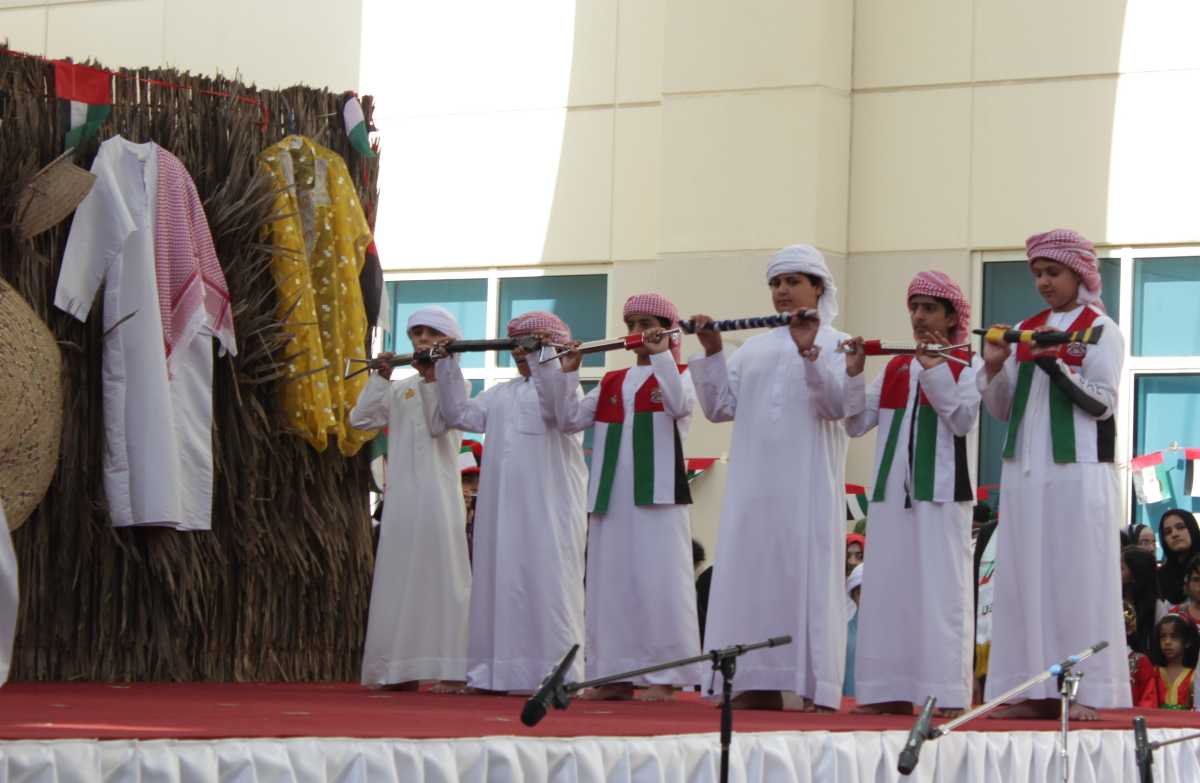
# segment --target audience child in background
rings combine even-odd
[[[1170,509],[1162,514],[1159,523],[1159,536],[1163,544],[1164,558],[1158,573],[1159,590],[1162,598],[1172,605],[1181,604],[1186,598],[1184,583],[1186,567],[1191,558],[1200,553],[1200,529],[1194,516],[1191,512],[1181,509]]]
[[[1200,635],[1192,624],[1177,615],[1171,614],[1162,618],[1156,626],[1155,640],[1150,656],[1156,667],[1153,696],[1146,698],[1146,706],[1177,710],[1194,710],[1194,683],[1195,669],[1200,651]]]
[[[1157,708],[1156,683],[1158,679],[1157,671],[1148,654],[1150,648],[1141,649],[1137,648],[1136,610],[1131,602],[1125,601],[1123,605],[1127,636],[1127,651],[1129,666],[1132,703],[1134,708]],[[1151,626],[1152,634],[1157,626]]]
[[[843,696],[855,697],[855,665],[859,619],[860,614],[858,610],[860,603],[863,574],[863,565],[860,561],[850,572],[846,580],[848,621],[847,628],[846,671],[844,679]]]
[[[847,578],[855,568],[863,563],[865,554],[865,546],[866,540],[865,535],[858,533],[849,533],[846,537],[845,560],[845,570]]]
[[[1182,617],[1193,625],[1200,626],[1200,555],[1195,555],[1188,562],[1185,568],[1183,580],[1186,600],[1169,608],[1169,613]]]
[[[1121,557],[1122,596],[1124,601],[1129,601],[1134,606],[1137,621],[1136,634],[1138,642],[1137,649],[1143,652],[1149,651],[1155,623],[1160,615],[1155,557],[1146,550],[1136,546],[1129,546],[1122,550]]]

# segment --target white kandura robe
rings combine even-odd
[[[363,685],[380,685],[417,680],[465,681],[468,609],[471,575],[465,535],[465,516],[458,459],[463,433],[447,426],[439,410],[435,386],[416,376],[394,383],[373,373],[350,414],[350,425],[360,430],[387,427],[388,449],[387,476],[382,519],[373,580],[361,676]]]
[[[786,326],[749,339],[726,364],[724,353],[693,359],[689,364],[698,400],[710,421],[734,420],[729,472],[721,518],[704,644],[709,648],[758,642],[787,633],[793,637],[791,645],[754,651],[738,659],[735,690],[777,690],[795,693],[831,708],[840,706],[845,662],[846,627],[844,554],[845,516],[844,469],[848,437],[842,424],[845,358],[834,349],[847,336],[823,324],[815,338],[821,354],[812,363],[800,356]]]
[[[0,504],[0,684],[7,682],[11,664],[16,625],[19,608],[18,575],[18,564],[3,506]]]
[[[196,337],[173,347],[168,373],[156,273],[154,245],[157,154],[155,143],[135,144],[118,136],[103,142],[91,169],[98,179],[74,214],[61,268],[54,305],[84,322],[100,285],[104,283],[102,380],[106,443],[104,455],[104,488],[113,526],[158,525],[184,530],[210,530],[213,486],[212,426],[213,346],[211,330],[204,326]],[[236,354],[236,345],[222,345],[225,350]]]
[[[583,460],[581,435],[567,435],[556,429],[552,398],[539,396],[534,380],[519,378],[490,388],[468,400],[458,364],[445,358],[437,363],[437,388],[442,412],[448,424],[464,431],[485,433],[474,529],[474,556],[469,618],[467,679],[471,687],[503,691],[533,691],[574,644],[583,644],[586,468]],[[566,679],[582,680],[584,653],[580,649]],[[558,372],[558,368],[542,367],[539,372]]]
[[[862,705],[891,701],[921,702],[934,695],[940,708],[969,708],[972,698],[974,599],[971,539],[972,502],[940,502],[912,499],[910,508],[905,508],[906,485],[911,483],[908,447],[919,381],[938,417],[938,428],[964,438],[975,430],[981,400],[975,381],[976,367],[963,368],[956,382],[946,362],[926,371],[914,357],[910,363],[907,401],[882,501],[870,501],[869,547],[865,550],[855,666],[855,700]],[[847,380],[847,431],[851,437],[860,437],[878,425],[884,373],[880,372],[868,390],[862,374]],[[888,432],[877,430],[875,470]],[[938,461],[934,473],[953,475],[955,464]]]
[[[1104,639],[1110,647],[1079,665],[1083,675],[1077,695],[1078,703],[1100,708],[1123,708],[1131,705],[1128,665],[1125,654],[1118,535],[1122,524],[1118,470],[1113,463],[1086,462],[1055,464],[1052,455],[1048,374],[1035,367],[1026,410],[1017,437],[1014,459],[1002,463],[1000,521],[995,533],[997,541],[991,646],[985,695],[989,700],[1047,667]],[[1080,372],[1091,396],[1105,402],[1109,412],[1116,410],[1125,339],[1114,322],[1105,316],[1097,319],[1093,326],[1104,324],[1100,343],[1088,347]],[[989,413],[1007,421],[1016,385],[1017,365],[1014,349],[1003,368],[989,383],[985,371],[978,372],[977,382]],[[1053,677],[1017,698],[1059,698]],[[1052,313],[1046,325],[1065,331],[1082,310],[1078,308],[1068,313]]]
[[[689,372],[680,373],[670,353],[652,354],[651,365],[629,367],[621,388],[624,418],[607,514],[589,514],[587,543],[586,618],[587,679],[592,679],[701,654],[688,506],[673,504],[635,505],[633,498],[633,423],[635,393],[653,374],[657,377],[665,413],[676,421],[681,440],[686,440],[696,397]],[[563,373],[555,369],[554,374],[566,380],[555,389],[556,409],[560,428],[569,434],[593,427],[601,387],[597,386],[580,401],[578,373]],[[634,684],[665,684],[683,687],[700,684],[705,675],[700,663],[633,678]],[[594,443],[591,468],[599,471],[604,444]],[[674,450],[674,443],[657,445]]]

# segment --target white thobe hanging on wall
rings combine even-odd
[[[815,339],[821,353],[814,362],[801,358],[786,326],[749,339],[727,364],[723,353],[691,360],[689,365],[699,402],[710,421],[734,420],[728,481],[721,517],[704,644],[709,648],[756,642],[787,633],[793,637],[791,645],[753,652],[739,659],[735,688],[743,690],[777,690],[797,693],[831,709],[840,705],[845,660],[846,624],[844,577],[844,472],[847,438],[843,424],[844,357],[834,350],[846,335],[823,325]]]
[[[995,572],[991,646],[985,695],[990,700],[1053,663],[1104,639],[1110,647],[1080,664],[1079,703],[1099,708],[1130,707],[1131,699],[1121,606],[1120,549],[1121,506],[1117,467],[1111,462],[1097,462],[1093,443],[1089,460],[1057,465],[1053,458],[1051,432],[1050,377],[1035,366],[1025,412],[1016,437],[1014,458],[1003,461]],[[1115,411],[1125,339],[1111,318],[1102,315],[1092,324],[1105,330],[1098,344],[1088,346],[1079,374],[1091,395]],[[1001,420],[1008,420],[1018,374],[1015,350],[990,383],[982,370],[976,381],[989,412]],[[1060,698],[1053,678],[1020,695],[1019,699]],[[1051,313],[1046,325],[1065,331],[1081,312],[1081,307],[1067,313]],[[1079,408],[1071,409],[1078,432],[1096,434],[1095,426]]]
[[[463,433],[447,427],[438,407],[436,388],[418,376],[394,383],[373,373],[350,414],[350,425],[361,430],[387,427],[388,459],[383,514],[375,566],[361,676],[363,685],[379,685],[419,680],[465,680],[466,667],[467,623],[471,576],[465,534],[465,516],[458,459]]]
[[[104,486],[113,526],[160,525],[187,530],[210,530],[213,486],[212,430],[213,332],[205,324],[191,339],[174,345],[168,370],[155,261],[155,202],[158,183],[158,147],[153,143],[135,144],[116,136],[103,143],[91,168],[98,180],[74,214],[56,290],[55,305],[80,320],[86,320],[99,287],[104,283],[102,380],[106,441],[104,456]],[[220,334],[224,349],[236,353],[231,329]]]
[[[442,360],[437,363],[437,386],[441,408],[448,424],[464,431],[486,433],[474,528],[474,555],[468,634],[468,683],[475,688],[504,691],[533,691],[573,644],[584,641],[584,550],[586,539],[585,491],[586,473],[580,435],[567,435],[556,429],[552,398],[538,394],[534,380],[519,378],[488,389],[473,399],[466,398],[462,373],[455,361]],[[582,680],[584,654],[581,650],[566,677]],[[535,372],[559,372],[559,368],[546,366]]]
[[[973,566],[971,556],[971,501],[955,501],[955,467],[965,472],[966,438],[975,429],[980,403],[974,367],[964,368],[956,380],[947,362],[925,370],[914,357],[908,368],[906,406],[891,415],[901,416],[883,498],[871,500],[869,535],[860,601],[855,671],[855,698],[861,705],[893,701],[923,702],[928,695],[937,697],[939,708],[969,708],[972,694],[973,638]],[[935,500],[915,498],[909,445],[919,382],[938,418],[934,430],[942,438],[935,452]],[[884,378],[882,371],[867,391],[863,374],[847,379],[847,433],[859,438],[880,423],[880,401]],[[877,430],[875,470],[876,482],[888,435],[887,426]],[[954,438],[963,438],[962,465],[955,464]]]
[[[634,505],[633,428],[635,394],[653,374],[657,379],[665,413],[675,420],[681,440],[686,440],[696,396],[689,372],[680,373],[669,352],[652,355],[650,365],[629,367],[621,387],[621,400],[625,413],[607,513],[588,516],[586,605],[587,677],[591,679],[700,654],[689,510],[685,504]],[[578,373],[563,374],[556,369],[553,373],[566,379],[555,392],[560,427],[569,434],[594,426],[600,385],[579,401]],[[636,684],[698,685],[704,675],[698,664],[634,678]],[[604,443],[594,443],[591,470],[601,470]],[[674,442],[655,444],[655,448],[674,450]]]

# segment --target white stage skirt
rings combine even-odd
[[[100,741],[74,740],[0,742],[0,783],[83,783],[156,783],[226,781],[241,783],[337,783],[444,782],[532,783],[589,781],[715,783],[719,780],[719,745],[716,733],[638,738],[530,738],[498,737],[447,740],[303,739]],[[1051,732],[957,732],[925,745],[915,774],[902,779],[896,771],[896,759],[907,736],[904,732],[777,732],[734,734],[730,780],[757,783],[876,783],[901,780],[928,783],[1055,781],[1061,779],[1056,734]],[[1070,746],[1071,781],[1082,783],[1137,780],[1132,731],[1072,730]],[[1181,743],[1156,751],[1154,768],[1156,781],[1200,781],[1200,743]],[[1151,740],[1182,736],[1188,730],[1150,730]]]

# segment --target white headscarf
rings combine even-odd
[[[455,317],[447,309],[434,305],[430,305],[417,310],[410,315],[405,329],[410,332],[416,326],[426,326],[434,329],[451,338],[458,339],[462,337],[461,330]]]
[[[838,314],[837,293],[835,282],[823,256],[814,246],[802,244],[786,246],[775,253],[767,269],[767,282],[779,275],[789,273],[800,273],[814,275],[822,280],[823,292],[818,301],[818,310],[822,324],[831,324]]]
[[[855,588],[861,588],[863,572],[863,564],[859,563],[851,572],[846,581],[846,593],[847,623],[855,616],[858,610],[858,606],[850,596]]]

